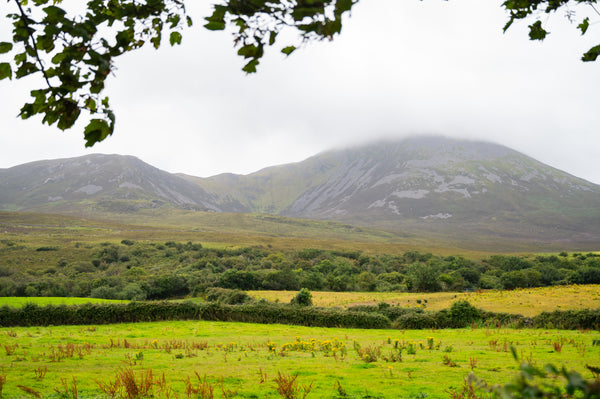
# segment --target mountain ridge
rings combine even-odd
[[[477,235],[549,242],[600,242],[600,186],[546,165],[509,148],[495,144],[430,136],[376,142],[317,154],[300,162],[268,167],[246,175],[226,173],[206,178],[164,172],[132,156],[104,155],[98,154],[60,160],[35,162],[0,170],[0,209],[52,212],[97,212],[127,213],[167,208],[209,212],[261,213],[308,219],[329,220],[398,232],[406,232],[467,240]]]

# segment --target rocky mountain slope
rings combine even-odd
[[[138,209],[168,207],[217,212],[253,212],[313,219],[332,220],[395,231],[418,232],[464,240],[480,235],[555,242],[600,242],[600,186],[572,176],[505,147],[488,143],[455,140],[438,137],[417,137],[403,140],[382,142],[319,154],[299,163],[271,167],[248,175],[223,174],[207,178],[169,174],[152,167],[133,157],[96,155],[66,160],[36,162],[0,171],[0,209],[48,211],[86,207],[108,212],[134,212]]]
[[[200,187],[174,175],[151,166],[132,156],[94,154],[77,158],[34,162],[7,169],[0,170],[0,209],[28,211],[26,210],[49,211],[72,210],[86,207],[101,211],[133,212],[143,208],[154,208],[166,205],[187,209],[210,211],[220,211],[212,195]]]

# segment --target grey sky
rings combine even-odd
[[[233,48],[230,33],[210,32],[201,27],[203,17],[209,14],[209,5],[189,1],[188,10],[196,26],[185,31],[182,46],[171,48],[166,44],[159,50],[145,49],[128,55],[119,61],[117,74],[108,83],[108,93],[117,115],[117,130],[112,137],[90,149],[84,149],[82,128],[62,132],[54,127],[41,126],[40,118],[24,121],[14,117],[27,97],[31,82],[0,81],[0,168],[36,160],[77,156],[93,152],[131,154],[163,170],[207,177],[221,172],[248,173],[272,165],[298,161],[325,150],[381,137],[399,137],[416,134],[434,134],[491,141],[511,147],[559,169],[600,184],[600,63],[581,63],[580,54],[597,43],[599,24],[593,24],[583,38],[561,13],[549,18],[550,36],[542,43],[528,41],[526,23],[516,24],[504,35],[501,30],[507,18],[498,1],[464,0],[361,0],[335,41],[309,44],[286,59],[276,48],[269,50],[256,75],[246,75],[240,70],[244,63]],[[0,33],[5,34],[7,22],[0,20]],[[574,7],[581,17],[588,10]]]

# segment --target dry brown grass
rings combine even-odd
[[[494,290],[460,293],[450,292],[431,293],[361,292],[312,292],[314,306],[331,307],[346,307],[362,304],[376,304],[380,302],[385,302],[403,307],[424,307],[431,310],[439,310],[448,308],[457,300],[465,299],[475,306],[488,311],[512,313],[533,316],[544,311],[590,308],[594,309],[600,307],[600,285],[570,285],[566,286],[546,287],[505,291]],[[298,293],[290,291],[248,291],[249,295],[255,298],[287,303]]]

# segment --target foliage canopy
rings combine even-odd
[[[63,0],[8,0],[7,18],[12,21],[12,36],[7,40],[0,37],[0,56],[9,58],[0,59],[0,80],[25,77],[35,75],[39,77],[41,88],[31,91],[32,100],[21,108],[20,115],[24,120],[40,113],[43,122],[63,130],[70,129],[84,112],[89,114],[89,120],[84,130],[85,146],[92,146],[112,134],[115,127],[115,115],[109,103],[109,98],[103,95],[106,79],[115,69],[115,58],[149,44],[158,49],[166,35],[171,46],[181,44],[183,28],[192,26],[192,19],[186,13],[184,0],[89,0],[81,13],[59,7]],[[266,47],[273,46],[284,29],[295,31],[300,37],[300,43],[286,44],[280,50],[288,56],[300,45],[312,40],[332,39],[341,32],[343,19],[359,0],[224,0],[219,4],[214,5],[212,14],[205,18],[204,28],[215,31],[231,29],[238,54],[246,60],[243,71],[254,74]],[[595,7],[596,0],[506,0],[502,5],[509,15],[504,32],[517,20],[534,19],[529,26],[530,40],[543,40],[549,33],[542,24],[544,16],[564,9],[571,22],[579,22],[577,28],[585,35],[592,24],[589,16],[576,20],[574,6],[590,6],[591,14],[600,14]],[[600,54],[600,44],[583,53],[582,61],[595,61]]]

